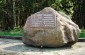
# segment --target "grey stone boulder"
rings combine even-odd
[[[35,13],[28,17],[26,22],[23,28],[23,32],[24,36],[22,38],[23,43],[25,43],[27,45],[37,46],[44,47],[60,47],[66,45],[71,45],[77,42],[78,40],[79,35],[80,31],[80,30],[77,24],[74,23],[69,16],[59,11],[57,11],[50,7],[47,7],[42,10],[36,13]]]

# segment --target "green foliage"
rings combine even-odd
[[[71,0],[56,0],[54,4],[53,4],[50,6],[57,10],[61,11],[71,16],[72,16],[74,12],[73,9],[74,8],[73,3]]]

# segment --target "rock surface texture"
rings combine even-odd
[[[23,43],[25,43],[27,45],[37,46],[44,47],[58,47],[66,45],[71,45],[77,42],[79,36],[80,30],[77,24],[74,23],[70,18],[70,17],[59,11],[55,11],[54,9],[50,7],[47,7],[42,10],[34,14],[33,14],[27,18],[27,20],[23,28],[23,31],[24,35],[22,39]]]

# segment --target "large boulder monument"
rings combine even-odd
[[[23,28],[23,32],[24,36],[22,38],[23,43],[27,45],[37,46],[44,47],[60,47],[66,45],[71,45],[77,42],[78,40],[79,35],[80,31],[80,30],[77,24],[74,23],[69,16],[59,11],[57,11],[50,7],[47,7],[42,10],[33,14],[27,18],[27,20]]]

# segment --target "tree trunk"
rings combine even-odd
[[[15,5],[15,0],[13,0],[13,17],[15,24],[14,26],[16,27],[16,16]]]

